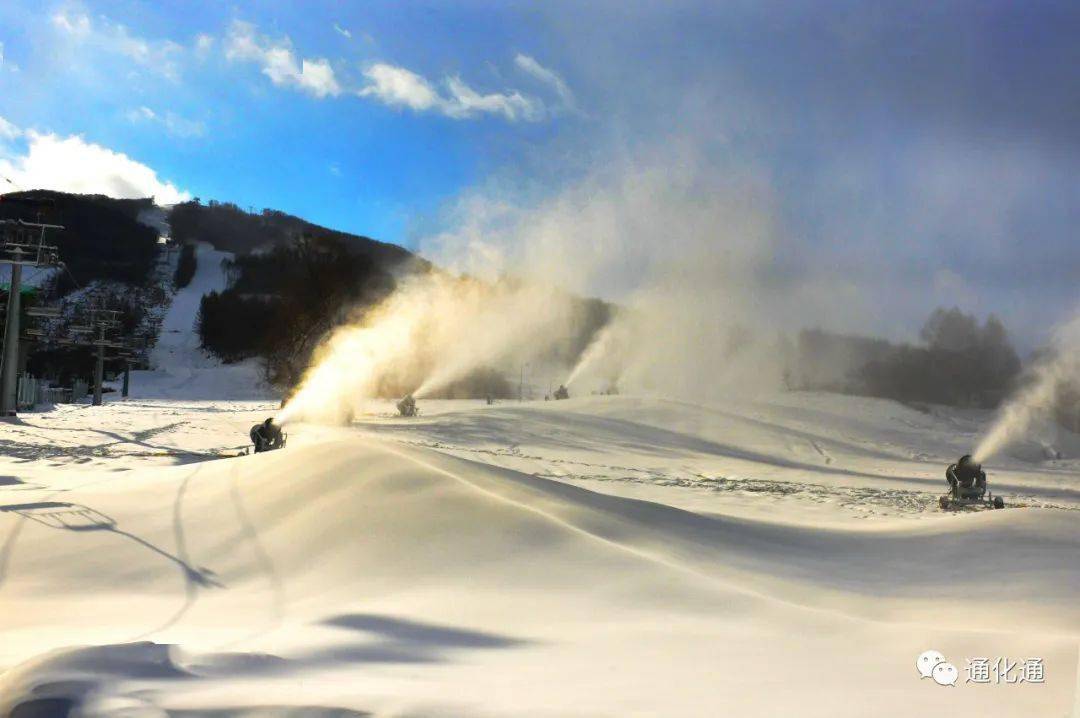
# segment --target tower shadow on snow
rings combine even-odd
[[[130,532],[120,529],[113,518],[93,508],[80,504],[52,501],[40,501],[29,503],[0,505],[0,513],[13,513],[23,518],[50,528],[78,532],[106,531],[128,539],[172,562],[183,572],[185,580],[204,587],[224,587],[217,579],[213,571],[204,567],[195,567],[179,557]]]

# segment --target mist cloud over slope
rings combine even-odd
[[[794,294],[783,290],[772,263],[777,240],[768,191],[747,178],[722,178],[701,172],[692,162],[659,164],[651,162],[612,166],[533,206],[521,207],[489,196],[471,196],[454,208],[448,229],[425,242],[425,255],[462,276],[433,273],[408,279],[386,303],[337,331],[328,341],[282,418],[328,418],[382,392],[391,383],[422,398],[484,366],[529,372],[553,385],[573,380],[575,391],[622,389],[692,396],[737,388],[744,391],[778,386],[782,361],[775,347],[781,312],[789,312],[795,295],[805,304],[810,295],[804,283]],[[613,317],[585,318],[580,297],[601,293],[616,302]],[[592,343],[570,346],[583,336]]]
[[[614,319],[575,363],[554,367],[540,347],[566,332],[559,319],[535,324],[526,297],[499,303],[506,311],[449,311],[463,335],[480,334],[488,361],[507,369],[540,364],[549,378],[562,377],[577,392],[618,386],[695,395],[777,386],[785,356],[777,335],[813,326],[910,343],[934,308],[955,306],[978,317],[998,313],[1022,355],[1043,343],[1076,297],[1075,273],[1080,261],[1068,219],[1080,203],[1076,155],[1075,90],[1059,63],[1063,39],[1053,29],[1070,23],[1051,12],[1035,13],[1018,26],[1012,9],[988,11],[977,33],[968,20],[972,3],[961,3],[931,15],[917,6],[837,6],[827,13],[767,4],[687,5],[695,11],[676,18],[645,3],[626,3],[617,14],[602,5],[586,8],[569,24],[564,13],[539,11],[535,20],[541,32],[560,39],[560,71],[582,111],[557,132],[525,147],[494,139],[480,150],[492,172],[436,216],[417,221],[413,234],[420,252],[440,265],[492,283],[503,277],[615,302]],[[451,357],[454,350],[441,346],[434,354]],[[475,363],[448,359],[446,367]]]

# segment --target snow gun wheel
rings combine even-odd
[[[993,500],[993,507],[996,509],[1004,509],[1004,502],[1002,496],[995,496]]]
[[[939,499],[939,507],[944,510],[947,510],[949,507],[949,496],[940,496]]]

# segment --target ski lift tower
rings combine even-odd
[[[92,323],[100,334],[93,342],[97,349],[97,353],[95,369],[95,380],[93,400],[93,405],[99,407],[102,403],[102,390],[105,354],[105,348],[121,349],[126,346],[122,343],[105,338],[106,332],[120,327],[119,310],[93,310],[92,317]]]
[[[3,347],[3,360],[0,366],[0,417],[11,417],[16,415],[17,370],[19,352],[22,267],[53,268],[62,267],[57,247],[44,243],[47,230],[62,230],[64,226],[37,222],[28,222],[18,219],[2,219],[0,223],[0,265],[11,265],[11,280],[7,305]]]
[[[104,365],[106,348],[124,350],[129,348],[125,343],[108,338],[106,334],[121,326],[119,310],[91,309],[89,323],[85,325],[72,326],[68,329],[75,334],[88,334],[91,338],[84,340],[71,342],[77,345],[96,347],[96,356],[92,405],[99,407],[102,403]]]

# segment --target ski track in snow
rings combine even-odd
[[[1076,606],[1080,465],[1075,458],[1039,463],[1007,458],[989,469],[1012,511],[940,512],[941,469],[970,443],[975,418],[928,415],[883,402],[819,395],[784,395],[757,402],[711,407],[648,398],[612,397],[488,407],[472,402],[425,402],[420,419],[401,419],[383,402],[348,427],[289,426],[290,444],[280,453],[212,460],[238,452],[251,425],[276,408],[276,402],[157,397],[29,414],[0,427],[0,715],[20,701],[26,709],[76,709],[88,715],[527,715],[531,716],[718,715],[1065,715],[1074,700],[1080,613]],[[912,662],[930,646],[962,666],[965,655],[1041,656],[1047,662],[1047,684],[1013,690],[945,689],[919,681]]]

